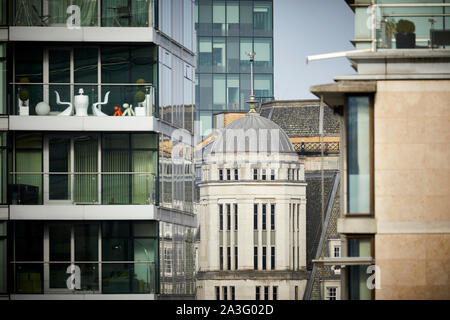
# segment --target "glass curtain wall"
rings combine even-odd
[[[247,53],[256,52],[254,65],[255,79],[255,94],[260,101],[272,100],[273,94],[273,28],[272,1],[252,1],[224,0],[220,1],[204,0],[198,0],[196,7],[197,17],[196,23],[198,43],[198,60],[196,72],[196,102],[198,110],[197,118],[201,123],[201,135],[208,135],[213,124],[212,119],[214,113],[225,111],[248,111],[248,105],[244,102],[249,99],[250,91],[250,65]],[[257,81],[257,77],[265,79]]]
[[[107,294],[128,293],[158,293],[159,283],[158,259],[159,255],[158,234],[158,221],[140,221],[130,222],[126,221],[84,222],[57,222],[15,221],[14,226],[14,246],[11,257],[11,262],[15,269],[11,273],[14,286],[13,293],[101,293]],[[67,268],[72,264],[80,269],[80,280],[76,282],[75,292],[67,288]],[[0,251],[2,242],[2,225],[0,225]]]
[[[101,199],[101,204],[155,204],[157,191],[158,135],[141,133],[133,134],[105,134],[101,135],[91,134],[69,136],[65,135],[54,135],[26,134],[18,133],[15,137],[15,152],[14,156],[15,174],[11,175],[13,183],[9,186],[9,204],[41,204],[47,202],[64,200],[77,204],[99,204]],[[44,167],[48,167],[50,174],[42,174]],[[48,190],[43,190],[43,180],[46,180],[45,185]],[[43,140],[47,141],[44,147]],[[101,156],[101,166],[99,160]]]
[[[166,295],[172,294],[187,295],[195,295],[194,262],[194,229],[187,227],[172,224],[163,222],[160,222],[159,236],[160,242],[160,267],[161,265],[160,282],[161,294]]]
[[[2,221],[1,223],[0,221],[0,294],[8,293],[7,292],[7,238],[7,223],[6,221]]]
[[[74,96],[80,94],[78,90],[83,89],[83,94],[88,96],[89,100],[88,115],[93,115],[93,109],[92,104],[98,102],[106,102],[97,107],[103,113],[110,116],[119,115],[125,111],[125,103],[134,107],[147,105],[146,116],[153,115],[153,106],[154,102],[153,91],[150,84],[157,87],[157,65],[156,46],[152,45],[142,46],[104,46],[100,47],[84,46],[75,46],[71,47],[57,46],[48,47],[39,45],[31,47],[27,44],[15,44],[14,49],[15,73],[13,78],[16,84],[12,86],[12,106],[22,105],[21,101],[25,101],[29,107],[29,115],[36,115],[36,105],[43,101],[48,103],[50,107],[49,115],[55,115],[67,109],[67,104],[58,102],[58,95],[61,102],[74,102]],[[11,114],[17,114],[20,110],[11,110]],[[145,83],[149,85],[141,85],[137,83]]]
[[[349,300],[370,300],[372,296],[371,290],[367,287],[367,280],[369,276],[366,271],[368,266],[362,265],[357,266],[349,266],[348,277],[349,275],[348,282]],[[372,257],[372,238],[347,238],[348,243],[348,247],[349,257]]]

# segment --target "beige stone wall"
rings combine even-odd
[[[375,98],[374,121],[375,215],[378,224],[375,240],[376,263],[381,269],[381,289],[376,291],[376,299],[450,299],[450,122],[450,80],[432,81],[379,81]]]

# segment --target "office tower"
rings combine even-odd
[[[226,111],[247,111],[248,107],[245,102],[250,94],[250,65],[248,53],[255,52],[254,71],[254,86],[256,99],[261,102],[271,100],[274,96],[273,87],[273,1],[251,1],[225,0],[221,1],[203,0],[196,0],[195,22],[197,37],[197,48],[196,93],[197,119],[201,124],[201,135],[207,135],[214,128],[213,117],[214,113]]]
[[[1,166],[0,259],[0,294],[13,299],[157,299],[174,296],[194,297],[193,237],[196,220],[193,210],[193,185],[191,143],[194,114],[194,3],[190,0],[86,0],[74,1],[16,0],[1,2],[0,48],[2,72],[0,80]]]
[[[347,53],[347,57],[357,71],[356,75],[336,76],[334,83],[312,86],[311,91],[341,115],[341,151],[340,168],[342,179],[340,194],[341,204],[341,215],[336,224],[342,240],[342,258],[322,258],[317,262],[341,268],[342,277],[342,298],[347,299],[450,299],[448,258],[450,233],[448,204],[450,195],[448,158],[450,107],[450,36],[448,15],[450,8],[449,1],[390,1],[346,0],[355,13],[355,52]]]

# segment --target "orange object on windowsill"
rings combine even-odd
[[[116,110],[116,112],[112,115],[115,116],[122,116],[122,112],[120,107],[116,106],[115,105],[114,110]]]

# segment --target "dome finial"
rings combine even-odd
[[[250,107],[249,114],[257,114],[256,110],[257,100],[256,100],[254,95],[253,74],[253,68],[254,56],[257,54],[254,52],[250,52],[252,53],[245,53],[249,56],[250,60],[250,74],[251,78],[250,80],[251,84],[251,88],[250,99],[245,103],[248,103]]]

